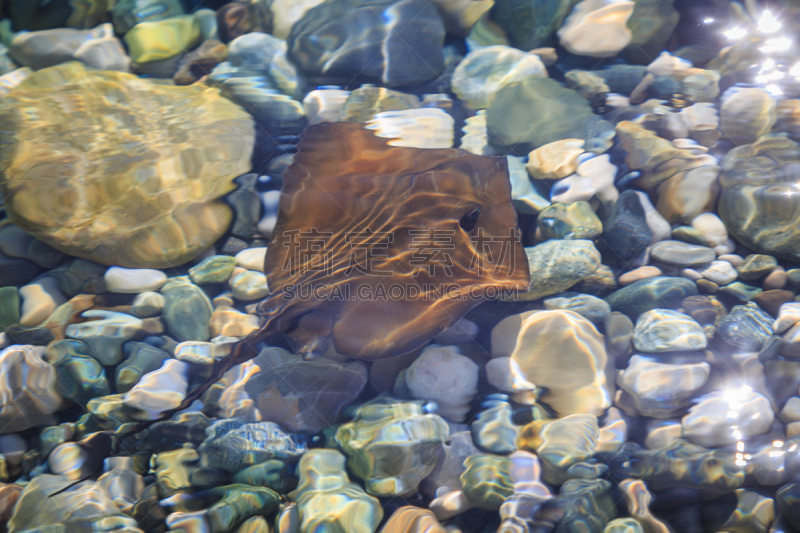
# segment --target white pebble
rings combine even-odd
[[[783,333],[800,321],[800,302],[787,302],[780,306],[778,317],[773,324],[773,331],[775,334],[779,334]]]
[[[155,292],[148,291],[140,293],[135,297],[131,307],[131,315],[141,318],[152,317],[160,315],[166,303],[166,299],[162,294]]]
[[[470,408],[470,403],[477,392],[479,367],[471,359],[461,354],[457,346],[442,346],[434,344],[427,347],[408,369],[405,376],[409,392],[414,398],[435,401],[439,407],[438,414],[454,422],[462,422]]]
[[[738,273],[734,267],[729,262],[725,261],[716,260],[707,265],[697,269],[702,276],[702,277],[715,283],[721,286],[731,283],[737,279]]]
[[[726,245],[728,240],[728,232],[724,223],[716,214],[710,212],[706,212],[695,217],[691,222],[691,226],[703,235],[709,247],[714,248],[721,245]]]
[[[128,293],[133,294],[157,290],[166,282],[167,278],[166,274],[158,270],[152,269],[132,269],[114,266],[109,268],[104,275],[104,279],[106,287],[109,292],[120,293]]]
[[[123,404],[143,412],[134,418],[146,420],[153,420],[159,418],[163,412],[178,407],[185,397],[188,390],[188,380],[187,376],[189,367],[188,363],[175,359],[168,359],[159,369],[145,374],[137,384],[125,394]]]
[[[235,259],[238,266],[253,271],[264,273],[264,265],[267,248],[265,247],[257,247],[245,249],[236,254]]]

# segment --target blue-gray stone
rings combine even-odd
[[[657,308],[678,308],[684,298],[698,294],[697,287],[693,281],[680,277],[670,277],[658,276],[637,281],[625,287],[614,292],[605,299],[613,311],[618,311],[627,315],[634,320],[642,313]]]

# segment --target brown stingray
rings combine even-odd
[[[394,146],[357,123],[325,123],[306,129],[292,165],[285,171],[277,224],[264,261],[271,295],[257,309],[267,319],[263,327],[236,344],[230,355],[215,364],[210,379],[189,394],[180,407],[163,414],[162,421],[190,405],[230,368],[255,357],[258,343],[277,333],[284,334],[295,351],[306,355],[321,353],[332,347],[339,353],[368,361],[401,354],[422,346],[487,297],[527,290],[530,282],[527,260],[518,233],[506,159],[474,155],[459,149],[421,149]]]

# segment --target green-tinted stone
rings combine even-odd
[[[679,19],[679,14],[673,5],[673,0],[634,0],[635,4],[633,12],[627,22],[627,26],[631,31],[632,35],[631,42],[622,53],[630,63],[639,63],[644,64],[649,63],[664,49]]]
[[[472,423],[471,428],[474,442],[483,449],[492,453],[505,455],[515,451],[519,428],[513,424],[512,419],[513,412],[509,403],[503,399],[503,395],[493,395],[501,398],[491,397],[483,404],[483,408]]]
[[[127,314],[104,310],[91,309],[82,313],[84,318],[97,319],[66,326],[66,337],[80,340],[86,342],[86,352],[105,366],[117,365],[123,359],[122,345],[127,341],[142,334],[144,330],[143,322],[139,319]]]
[[[525,51],[544,46],[561,26],[576,0],[496,0],[490,12],[490,18],[502,28],[512,45]]]
[[[340,425],[336,431],[334,441],[348,456],[348,465],[352,473],[365,481],[366,489],[370,494],[385,496],[401,495],[415,491],[418,485],[433,469],[437,461],[439,448],[449,434],[448,424],[440,417],[423,411],[423,401],[403,402],[390,398],[380,397],[355,409],[353,421]]]
[[[195,266],[189,269],[189,274],[192,281],[197,284],[223,283],[227,282],[236,265],[236,260],[234,257],[225,255],[215,255],[206,258]]]
[[[298,480],[294,473],[294,468],[282,460],[272,459],[256,465],[245,468],[234,475],[234,482],[250,485],[268,487],[279,492],[284,492],[293,489],[297,486]]]
[[[190,281],[188,277],[183,276],[168,279],[160,291],[166,297],[166,302],[163,312],[163,318],[170,333],[180,341],[194,340],[199,341],[208,341],[210,337],[209,322],[213,309],[211,302],[204,292]]]
[[[141,378],[144,374],[156,370],[162,366],[163,362],[171,357],[170,354],[146,343],[130,341],[124,345],[124,352],[127,358],[117,367],[116,374],[116,383],[117,391],[121,393],[129,391]]]
[[[259,515],[267,516],[273,514],[277,509],[281,499],[277,493],[267,487],[257,487],[236,484],[212,488],[210,494],[217,496],[222,496],[222,499],[209,508],[206,515],[211,527],[211,531],[221,533],[233,530],[234,526],[248,518]]]
[[[658,276],[637,281],[614,292],[605,299],[613,311],[618,311],[627,315],[634,320],[642,313],[652,309],[661,308],[678,308],[684,298],[697,294],[697,288],[694,282],[685,278]]]
[[[736,268],[741,279],[747,281],[755,280],[771,272],[778,264],[777,260],[773,257],[769,255],[757,254],[753,254],[746,257],[744,262]]]
[[[608,523],[603,530],[603,533],[645,533],[645,532],[641,525],[635,520],[631,518],[617,518]]]
[[[563,292],[593,273],[598,269],[601,263],[601,257],[591,240],[550,240],[533,247],[525,248],[530,270],[532,274],[532,283],[529,291],[518,296],[520,300],[528,301]]]
[[[784,288],[791,291],[796,293],[800,291],[800,269],[791,269],[787,271],[787,284]]]
[[[0,332],[4,331],[9,326],[18,323],[20,318],[20,300],[17,287],[0,287]]]
[[[602,299],[592,295],[575,292],[565,292],[543,300],[544,306],[546,310],[567,310],[572,311],[595,323],[603,322],[611,312],[610,307],[607,302]]]
[[[502,456],[486,454],[468,456],[464,463],[466,468],[460,477],[463,493],[466,499],[475,507],[492,510],[498,510],[503,503],[514,491],[510,472],[512,464],[510,459]]]
[[[691,226],[680,226],[674,229],[673,228],[671,235],[673,239],[687,243],[702,246],[708,246],[708,243],[700,231]]]
[[[571,138],[583,139],[586,135],[587,123],[595,116],[587,100],[578,93],[549,78],[530,77],[520,81],[507,84],[499,90],[486,115],[489,143],[493,146],[504,149],[510,149],[519,155],[526,155],[534,149],[554,141]]]
[[[93,398],[108,395],[110,391],[104,368],[95,358],[80,352],[85,348],[84,342],[73,340],[63,340],[50,344],[47,348],[45,354],[48,360],[57,371],[57,390],[63,396],[79,404],[84,405]]]
[[[750,301],[757,296],[763,291],[761,288],[738,281],[720,288],[718,292],[721,298],[725,298],[737,304],[744,304]]]
[[[569,240],[582,239],[591,239],[600,235],[603,228],[601,222],[588,202],[580,201],[568,204],[559,203],[551,205],[542,211],[536,221],[543,240],[554,239],[565,239]]]
[[[296,503],[300,522],[300,531],[306,532],[317,531],[345,532],[350,533],[374,533],[383,516],[380,500],[365,493],[361,487],[349,480],[345,467],[345,458],[339,451],[325,448],[317,448],[308,451],[301,459],[298,467],[299,479],[298,488],[289,495],[290,499]]]

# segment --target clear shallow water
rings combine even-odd
[[[790,2],[570,1],[275,0],[221,4],[166,2],[4,4],[0,32],[0,188],[4,205],[0,222],[0,432],[2,520],[7,531],[415,532],[420,531],[790,532],[800,528],[796,510],[800,371],[797,228],[798,101],[797,10]]]

